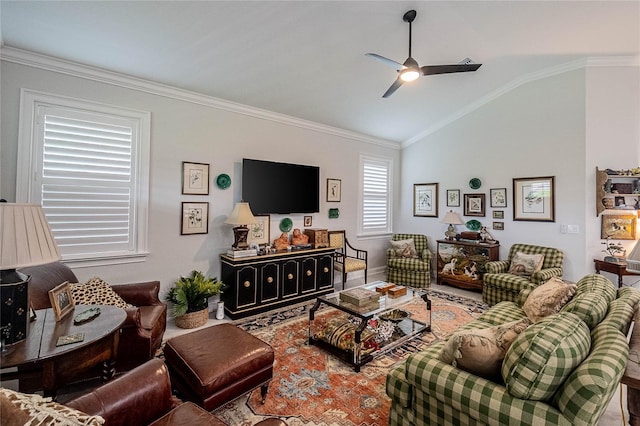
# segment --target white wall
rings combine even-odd
[[[18,132],[19,90],[25,88],[152,112],[149,243],[150,254],[146,262],[102,267],[73,268],[81,281],[97,274],[112,284],[154,279],[160,280],[164,290],[180,275],[185,275],[195,268],[212,275],[220,275],[219,255],[233,243],[231,227],[223,223],[241,194],[241,162],[243,157],[320,166],[321,177],[321,212],[313,215],[313,228],[346,229],[350,241],[357,247],[370,250],[370,268],[383,268],[386,261],[382,255],[389,237],[357,241],[356,230],[359,155],[363,153],[393,158],[395,165],[399,160],[399,148],[389,144],[367,143],[365,136],[359,140],[227,111],[212,107],[59,73],[3,61],[1,71],[2,168],[1,197],[14,201]],[[212,183],[209,196],[181,196],[181,161],[209,162],[212,181],[220,172],[229,174],[233,183],[228,190],[220,190]],[[208,235],[180,236],[181,205],[182,201],[208,201],[210,205],[210,222]],[[325,203],[326,178],[342,179],[342,201],[338,203]],[[279,236],[278,223],[285,216],[271,215],[271,240]],[[341,212],[339,219],[329,220],[327,212],[330,207],[339,207]],[[303,228],[303,215],[291,215],[295,227]]]
[[[501,258],[506,258],[511,244],[519,242],[557,247],[565,252],[565,279],[576,280],[593,270],[593,257],[600,257],[599,222],[596,237],[594,218],[595,165],[602,167],[632,167],[638,165],[638,68],[602,68],[586,72],[584,68],[524,84],[487,104],[403,150],[402,155],[402,197],[397,227],[400,231],[421,232],[429,236],[432,250],[436,249],[435,239],[443,236],[447,226],[434,218],[412,217],[412,183],[439,182],[439,217],[443,217],[446,210],[446,189],[460,189],[462,193],[485,193],[488,201],[490,188],[507,187],[508,205],[507,209],[492,209],[487,205],[487,217],[477,219],[491,229],[493,210],[505,210],[505,231],[490,231],[501,244]],[[556,176],[556,223],[513,221],[512,178]],[[564,234],[560,232],[560,224],[579,225],[579,234]],[[476,191],[470,189],[468,183],[473,176],[482,179],[482,187]],[[606,149],[609,153],[605,158],[598,153]],[[463,207],[453,209],[462,215]],[[464,222],[474,218],[463,217]],[[466,229],[460,224],[458,231]]]

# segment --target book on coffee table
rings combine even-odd
[[[359,288],[343,291],[339,293],[340,300],[359,306],[369,305],[370,304],[379,302],[380,297],[380,293],[370,290]]]

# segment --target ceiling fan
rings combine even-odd
[[[476,71],[482,64],[473,64],[470,58],[466,58],[457,64],[451,65],[433,65],[420,67],[417,62],[411,57],[412,39],[412,23],[415,19],[417,14],[416,10],[409,10],[403,16],[403,20],[409,23],[409,56],[402,64],[377,54],[373,53],[366,53],[365,55],[391,66],[399,73],[398,77],[395,81],[382,96],[384,98],[391,96],[403,83],[415,80],[421,76],[440,74]]]

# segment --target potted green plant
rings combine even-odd
[[[202,272],[194,270],[189,277],[180,277],[166,295],[166,300],[173,303],[173,311],[176,321],[177,326],[183,328],[191,328],[198,327],[205,324],[208,319],[208,298],[217,294],[223,293],[224,284],[215,277],[206,277]]]

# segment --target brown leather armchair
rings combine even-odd
[[[161,345],[166,326],[167,306],[158,297],[160,286],[159,280],[141,283],[112,285],[113,290],[128,303],[135,307],[126,309],[127,317],[122,327],[116,361],[116,370],[120,372],[129,370],[141,364],[154,357],[157,350]],[[49,290],[64,282],[77,283],[78,280],[72,270],[61,262],[54,262],[48,264],[23,268],[19,271],[30,276],[29,295],[32,306],[35,310],[51,308],[48,294]]]

